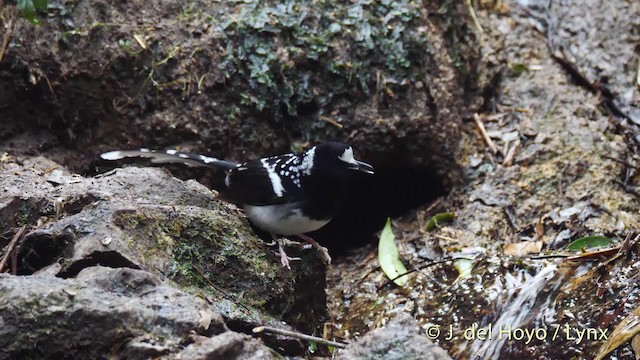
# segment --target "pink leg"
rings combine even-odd
[[[270,234],[276,243],[277,241],[278,247],[278,252],[280,257],[281,263],[281,264],[289,269],[291,269],[289,261],[299,260],[302,260],[298,257],[289,257],[284,250],[283,246],[282,245],[282,241],[277,238],[274,234]]]
[[[327,248],[323,247],[312,238],[307,235],[303,234],[302,234],[297,235],[297,236],[314,247],[320,251],[324,258],[327,262],[327,264],[331,264],[331,258],[327,249]]]

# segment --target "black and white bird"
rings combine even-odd
[[[358,173],[374,174],[373,166],[354,159],[353,149],[348,145],[337,142],[328,142],[313,147],[301,153],[291,153],[249,161],[241,164],[202,155],[185,153],[174,150],[161,151],[144,149],[136,150],[118,150],[101,154],[102,158],[108,160],[118,160],[128,157],[141,157],[150,158],[152,163],[180,163],[191,166],[206,166],[226,171],[225,188],[220,190],[221,198],[243,207],[250,222],[259,228],[270,233],[273,239],[278,242],[280,258],[283,266],[289,267],[289,259],[276,235],[297,236],[320,250],[327,261],[331,260],[327,250],[305,234],[319,229],[329,223],[337,211],[344,194],[348,180]]]

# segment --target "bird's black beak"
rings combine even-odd
[[[356,162],[352,164],[349,165],[349,169],[352,170],[372,175],[374,174],[374,168],[370,165],[366,163],[359,161],[356,160]]]

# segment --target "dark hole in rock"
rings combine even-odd
[[[66,201],[63,205],[63,210],[67,216],[73,215],[81,212],[85,207],[94,202],[98,200],[99,198],[93,194],[89,193],[88,194],[78,195],[71,198]]]
[[[434,170],[426,168],[379,166],[374,165],[376,172],[374,176],[360,179],[350,183],[347,194],[338,214],[331,222],[321,229],[310,234],[315,240],[329,248],[332,255],[337,256],[343,255],[349,250],[357,248],[370,243],[377,243],[377,234],[383,227],[388,217],[394,218],[408,214],[413,210],[445,194],[447,191]]]
[[[38,218],[41,214],[41,210],[44,206],[42,200],[31,198],[16,198],[18,197],[12,199],[0,209],[0,219],[5,220],[0,225],[0,234],[7,234],[11,232],[10,230],[18,228],[23,225],[35,223]],[[4,241],[0,237],[0,246],[5,247],[11,239],[8,236]]]
[[[89,267],[99,265],[114,268],[127,268],[140,269],[140,267],[126,258],[116,251],[97,251],[92,253],[87,257],[81,260],[75,262],[59,273],[57,276],[63,278],[75,277],[82,270]]]
[[[73,237],[72,233],[65,233],[57,235],[50,233],[36,233],[31,236],[27,236],[19,247],[17,256],[18,260],[17,275],[30,275],[41,269],[58,261],[64,254]]]

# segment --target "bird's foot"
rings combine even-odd
[[[330,256],[327,248],[322,246],[318,243],[312,238],[307,235],[303,234],[297,235],[297,236],[320,251],[324,259],[326,260],[327,264],[331,264],[331,260],[332,260]]]
[[[282,245],[282,242],[278,240],[277,242],[278,244],[278,252],[280,257],[281,263],[283,266],[289,268],[287,269],[291,269],[290,265],[290,261],[302,260],[298,257],[289,257],[286,253]]]

